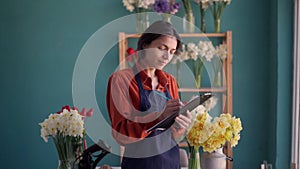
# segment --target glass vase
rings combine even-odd
[[[201,169],[200,165],[200,161],[199,148],[193,147],[191,147],[188,161],[188,169]]]
[[[201,4],[200,6],[200,17],[201,15],[200,20],[200,27],[201,33],[206,33],[206,23],[205,19],[206,9],[203,8]]]
[[[177,61],[176,66],[176,80],[179,87],[181,86],[181,74],[180,70],[181,62],[179,61]]]
[[[195,82],[196,88],[199,88],[197,89],[201,88],[201,75],[199,74],[195,76]]]
[[[163,13],[161,14],[162,18],[163,21],[171,23],[171,19],[172,15],[173,14]]]
[[[149,26],[149,17],[147,12],[143,12],[139,13],[136,13],[136,29],[139,34],[143,33]]]
[[[221,19],[219,18],[215,18],[214,21],[214,29],[215,33],[220,33]]]
[[[200,88],[201,86],[201,78],[202,74],[203,64],[202,60],[198,58],[198,59],[194,61],[193,59],[193,70],[195,81],[196,88]]]
[[[223,148],[224,147],[220,148],[211,153],[206,152],[202,153],[201,158],[201,167],[204,169],[226,169],[226,156],[223,152]]]
[[[221,85],[221,79],[222,81],[221,76],[221,72],[219,71],[220,72],[216,72],[214,79],[213,86],[216,87],[221,87],[222,83]]]
[[[183,29],[184,33],[194,33],[195,28],[194,23],[195,23],[195,19],[193,15],[193,13],[189,13],[185,14],[185,15],[183,19]]]
[[[71,160],[59,160],[58,163],[58,169],[74,169],[72,168],[73,164],[73,162],[75,161]]]

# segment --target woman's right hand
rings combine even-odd
[[[174,113],[178,111],[179,111],[182,106],[182,104],[179,99],[174,99],[167,101],[162,112],[161,113],[160,117],[159,118],[160,120],[164,119]]]

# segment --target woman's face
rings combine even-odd
[[[143,59],[143,63],[149,68],[162,69],[169,63],[173,56],[176,50],[177,44],[177,40],[175,37],[162,35],[161,36],[153,41],[149,44],[144,46],[144,50],[145,56]]]

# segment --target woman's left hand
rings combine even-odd
[[[181,138],[186,132],[186,131],[190,126],[192,122],[192,116],[190,112],[188,110],[185,115],[181,114],[175,118],[175,122],[171,128],[172,130],[174,139],[177,140]]]

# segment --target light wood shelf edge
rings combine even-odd
[[[184,38],[191,37],[226,37],[226,32],[224,33],[193,33],[183,34],[179,34],[181,38],[182,37]],[[125,37],[124,35],[124,38],[138,38],[142,35],[140,34],[125,34],[124,32],[120,32],[120,33],[124,33]]]
[[[209,87],[205,88],[198,88],[200,89],[194,88],[179,88],[179,92],[217,92],[222,93],[226,91],[226,89],[224,88],[212,88]]]

